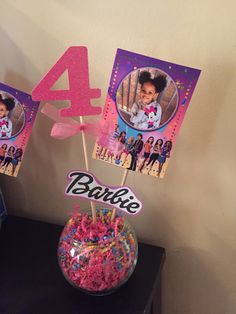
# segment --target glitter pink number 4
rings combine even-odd
[[[93,89],[89,87],[88,58],[87,48],[80,46],[69,47],[68,49],[32,91],[32,96],[33,100],[41,101],[44,100],[70,100],[70,107],[62,109],[60,113],[64,117],[96,115],[101,113],[101,108],[92,106],[90,101],[95,98],[99,98],[101,94],[100,89]],[[66,70],[68,71],[69,89],[67,90],[53,90],[51,89],[55,83]]]

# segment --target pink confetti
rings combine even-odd
[[[128,280],[135,267],[137,259],[137,241],[133,230],[129,224],[125,222],[123,217],[117,216],[113,222],[111,222],[111,211],[107,209],[99,209],[97,212],[97,221],[93,225],[91,216],[89,212],[79,213],[74,212],[71,219],[68,222],[62,232],[58,248],[58,258],[61,269],[66,279],[74,286],[82,289],[89,293],[106,293],[111,292]]]

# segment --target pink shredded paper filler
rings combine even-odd
[[[102,292],[116,288],[128,279],[136,256],[136,243],[131,233],[127,233],[123,232],[124,220],[122,217],[117,217],[112,223],[109,211],[104,213],[104,208],[97,217],[97,222],[93,224],[91,218],[88,213],[84,214],[78,213],[74,214],[65,227],[61,236],[58,251],[58,257],[60,266],[65,277],[75,286],[90,292]]]

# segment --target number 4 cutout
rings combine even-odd
[[[93,107],[90,102],[92,98],[98,98],[102,95],[100,89],[91,89],[89,86],[88,57],[87,48],[80,46],[73,46],[68,49],[32,91],[32,96],[33,100],[70,100],[70,107],[62,109],[60,113],[62,117],[80,116],[91,115],[96,115],[101,113],[101,107]],[[53,90],[51,89],[54,84],[66,70],[68,70],[69,88],[68,90]]]

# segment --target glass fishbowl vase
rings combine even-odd
[[[113,221],[111,222],[112,210],[104,208],[97,208],[96,213],[97,221],[93,224],[91,211],[87,210],[80,212],[74,213],[65,226],[60,237],[58,248],[58,259],[59,265],[64,276],[69,283],[75,287],[89,294],[100,295],[110,294],[124,284],[131,276],[136,266],[138,254],[138,244],[134,230],[121,213],[118,213]]]

